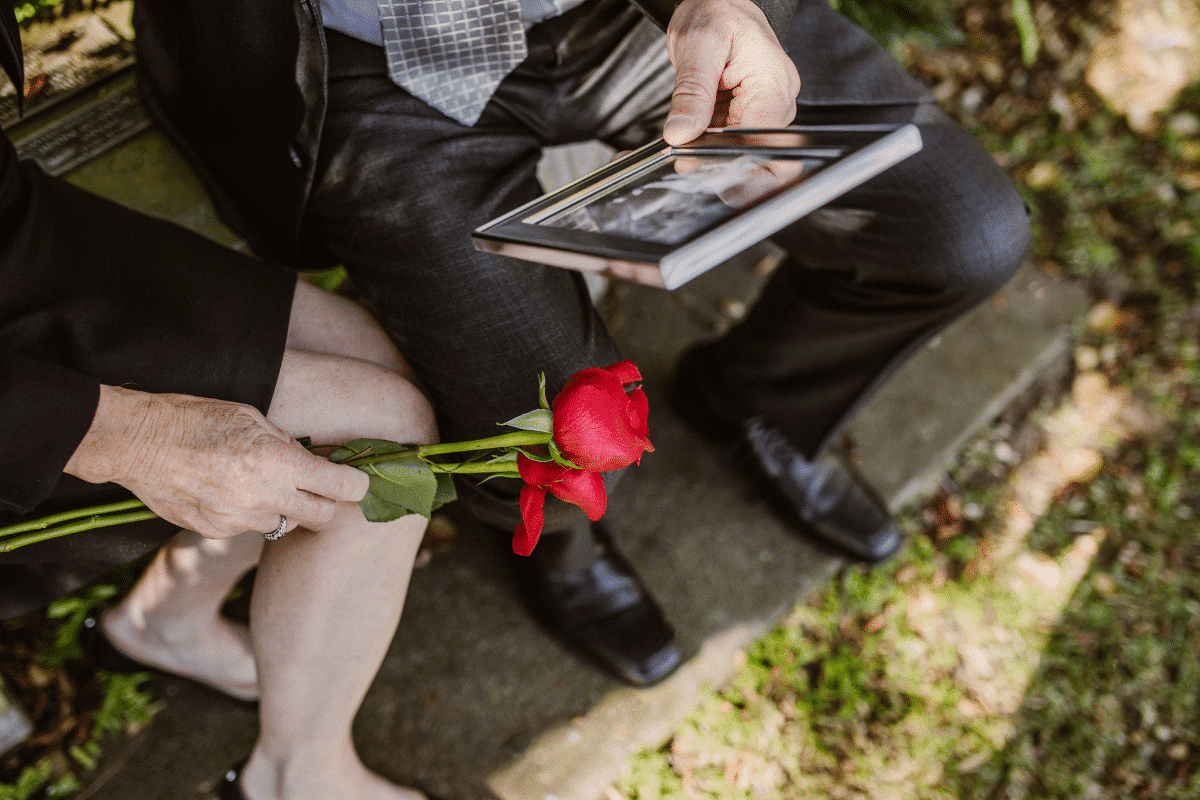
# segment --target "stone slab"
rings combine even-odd
[[[94,159],[66,173],[65,178],[80,187],[150,216],[170,220],[229,247],[246,251],[243,241],[221,222],[205,190],[183,159],[160,131],[150,128],[137,134]]]
[[[1081,317],[1087,306],[1087,295],[1079,286],[1058,280],[1027,263],[1001,292],[934,338],[860,410],[849,429],[856,457],[861,463],[863,473],[897,509],[929,490],[968,439],[1000,414],[1045,373],[1072,356],[1069,336],[1073,322]]]

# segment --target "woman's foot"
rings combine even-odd
[[[118,652],[146,666],[196,681],[240,701],[256,702],[259,695],[257,675],[248,629],[223,617],[203,621],[174,619],[158,621],[153,615],[132,613],[124,603],[102,614],[98,622],[101,632]]]
[[[344,760],[342,769],[332,768],[327,759],[293,759],[292,763],[297,765],[295,769],[270,764],[267,759],[254,759],[225,775],[221,794],[222,800],[305,800],[336,797],[357,800],[437,800],[415,789],[398,786],[367,769],[355,756]]]

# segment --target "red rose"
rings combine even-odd
[[[520,475],[526,484],[521,490],[520,503],[523,522],[518,525],[513,540],[513,550],[519,555],[528,556],[536,546],[543,524],[543,508],[546,492],[566,501],[580,506],[593,521],[599,520],[605,512],[607,499],[601,473],[569,468],[553,462],[540,462],[530,459],[522,453],[517,456]]]
[[[604,368],[587,368],[575,373],[552,403],[554,438],[564,455],[580,468],[589,471],[610,471],[639,463],[642,453],[654,449],[648,437],[648,401],[640,387],[627,390],[626,386],[641,380],[637,366],[627,360]]]

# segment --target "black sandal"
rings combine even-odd
[[[218,787],[218,800],[248,800],[240,787],[240,776],[246,762],[242,761],[227,770],[221,778]],[[418,785],[411,785],[408,787],[424,793],[428,800],[444,800],[439,796],[431,793]]]
[[[218,787],[218,800],[248,800],[240,786],[240,778],[241,772],[246,762],[242,761],[227,770],[220,779]]]

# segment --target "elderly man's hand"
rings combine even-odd
[[[289,526],[318,527],[331,519],[337,501],[357,502],[367,493],[368,476],[353,467],[337,465],[311,453],[250,406],[182,395],[150,394],[105,386],[93,425],[66,466],[66,472],[93,483],[113,481],[130,490],[159,516],[209,538],[224,538],[248,531],[274,531],[282,514],[288,518]]]
[[[795,100],[800,88],[800,79],[793,63],[782,48],[761,9],[749,0],[683,0],[673,13],[667,33],[668,52],[678,73],[670,110],[664,129],[664,137],[669,144],[682,145],[694,139],[708,126],[776,127],[790,124],[796,113]]]

